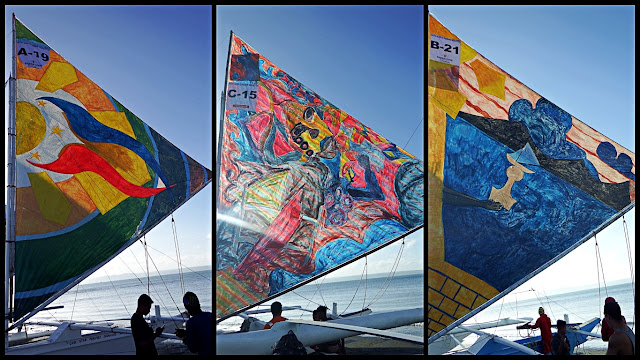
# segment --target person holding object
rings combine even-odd
[[[199,299],[193,292],[186,292],[183,298],[183,303],[190,317],[186,324],[186,330],[182,329],[176,329],[175,335],[182,339],[191,352],[201,355],[212,355],[212,342],[213,336],[212,332],[213,326],[211,312],[203,312],[200,307]]]
[[[558,332],[554,335],[552,339],[551,344],[553,355],[570,355],[570,345],[569,341],[566,336],[566,322],[562,320],[557,320],[557,326]]]
[[[539,307],[538,311],[540,316],[534,325],[527,325],[524,327],[533,329],[540,328],[541,332],[541,336],[543,343],[543,354],[551,354],[551,342],[552,338],[551,327],[551,322],[548,316],[544,312],[543,307]]]
[[[154,339],[160,335],[164,331],[164,326],[157,328],[155,332],[151,328],[144,319],[145,315],[149,314],[151,306],[153,302],[147,294],[142,294],[138,299],[138,305],[136,311],[131,318],[131,327],[136,349],[136,355],[149,356],[157,356],[158,354],[155,346]]]

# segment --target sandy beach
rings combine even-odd
[[[587,348],[583,349],[582,348],[578,348],[574,350],[574,354],[572,355],[605,355],[606,353],[606,349]]]
[[[198,355],[190,352],[187,346],[182,343],[182,341],[178,340],[169,339],[162,342],[156,346],[158,355]]]
[[[354,336],[356,337],[345,338],[345,346],[347,355],[424,355],[424,346],[398,340],[376,337]]]

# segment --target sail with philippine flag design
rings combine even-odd
[[[95,83],[14,17],[15,26],[14,59],[15,82],[10,101],[15,119],[15,145],[9,154],[15,156],[15,173],[9,175],[9,182],[15,182],[15,187],[9,189],[7,216],[9,262],[8,266],[13,282],[10,321],[24,321],[105,264],[140,238],[211,182],[211,171],[183,152],[145,123],[107,92]]]

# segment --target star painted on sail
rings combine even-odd
[[[35,158],[39,161],[41,161],[40,158],[40,156],[37,151],[33,153],[29,153],[31,154],[30,158]]]
[[[61,130],[57,124],[52,130],[51,134],[56,134],[61,137],[63,136],[61,136],[62,128]]]
[[[44,107],[45,105],[45,101],[43,100],[38,100],[38,106],[40,106]]]

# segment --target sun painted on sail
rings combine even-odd
[[[271,62],[241,39],[232,34],[227,79],[224,117],[221,121],[219,199],[217,225],[217,271],[216,276],[217,318],[222,319],[316,277],[393,240],[423,225],[424,166],[421,161],[315,93]]]
[[[61,293],[64,288],[75,280],[91,273],[102,263],[137,240],[211,181],[211,171],[195,161],[142,121],[107,92],[92,81],[16,19],[16,50],[16,186],[15,307],[12,318],[18,319],[45,301]],[[72,250],[74,257],[67,256]]]

